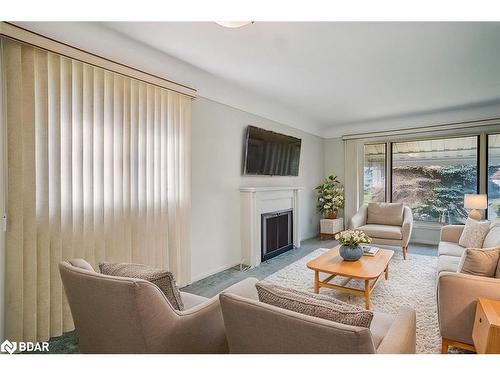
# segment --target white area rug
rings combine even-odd
[[[417,353],[440,353],[440,337],[437,316],[436,289],[437,257],[410,254],[406,261],[402,259],[401,253],[396,252],[389,266],[389,280],[380,280],[372,293],[372,303],[374,311],[380,311],[392,314],[396,313],[400,306],[408,306],[415,309],[417,318]],[[306,263],[329,249],[320,248],[268,277],[264,281],[296,289],[313,291],[314,272],[306,267]],[[364,297],[350,296],[344,293],[328,289],[322,287],[321,294],[331,295],[339,299],[359,306],[364,308]],[[362,286],[357,281],[351,281],[348,285]]]

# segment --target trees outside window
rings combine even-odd
[[[385,202],[385,188],[386,182],[385,178],[386,164],[386,145],[384,142],[379,144],[370,144],[364,145],[364,157],[363,180],[363,187],[364,203],[375,202]]]
[[[478,175],[477,166],[478,162],[477,143],[477,136],[467,137],[392,143],[392,201],[405,203],[411,207],[416,221],[436,222],[446,224],[464,223],[468,213],[463,206],[464,194],[477,193],[478,183]]]

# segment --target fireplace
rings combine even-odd
[[[241,217],[240,221],[241,245],[241,264],[253,267],[257,266],[261,263],[264,246],[262,240],[263,224],[263,219],[262,215],[268,213],[277,213],[292,210],[292,228],[290,231],[293,241],[293,248],[300,248],[301,244],[300,221],[300,187],[281,186],[265,187],[240,187],[241,197]]]
[[[293,248],[293,209],[289,209],[283,210],[261,214],[261,262],[269,259]]]

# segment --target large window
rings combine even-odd
[[[392,143],[392,202],[403,202],[411,207],[416,221],[436,222],[446,224],[464,223],[468,214],[463,205],[464,194],[477,193],[478,183],[478,152],[477,148],[478,136],[467,137]]]
[[[364,171],[363,176],[364,198],[364,203],[373,202],[385,202],[385,183],[386,155],[386,143],[381,143],[379,144],[372,144],[364,145]]]
[[[488,183],[487,187],[488,191],[488,219],[494,219],[500,216],[500,134],[494,134],[492,135],[488,135]]]

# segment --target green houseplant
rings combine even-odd
[[[325,218],[336,219],[338,210],[344,207],[344,188],[340,183],[335,175],[331,175],[326,177],[323,183],[316,187],[318,198],[317,209]]]

